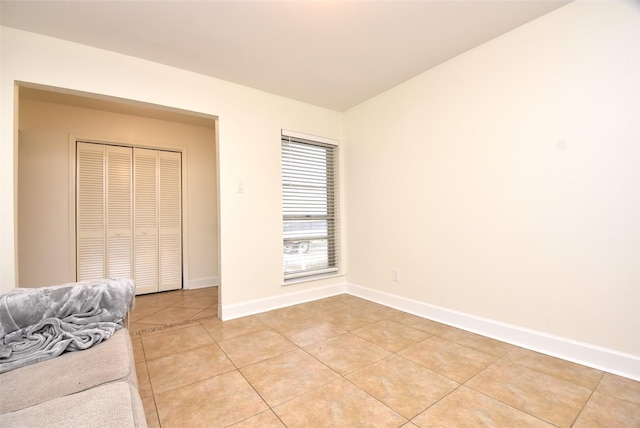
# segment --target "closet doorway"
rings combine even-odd
[[[136,282],[136,294],[182,289],[182,191],[181,186],[182,165],[180,152],[77,141],[76,146],[76,256],[77,280],[111,277],[131,277]]]
[[[123,200],[111,200],[110,220],[117,219],[119,223],[108,222],[109,234],[86,231],[88,236],[94,238],[103,254],[96,260],[108,276],[122,275],[133,268],[131,275],[136,275],[133,245],[143,246],[143,236],[157,234],[157,244],[151,243],[151,253],[158,253],[145,266],[153,266],[158,285],[157,291],[172,289],[192,290],[220,285],[219,262],[220,244],[218,198],[217,117],[159,106],[54,88],[36,88],[21,86],[19,90],[18,186],[17,219],[18,259],[16,265],[19,287],[37,287],[78,281],[78,227],[76,199],[79,190],[76,186],[78,161],[77,142],[98,143],[116,149],[131,150],[132,166],[118,166],[116,150],[109,150],[110,168],[101,165],[100,179],[113,185],[125,183],[132,193]],[[133,200],[136,174],[133,167],[138,149],[156,151],[151,163],[166,164],[171,162],[164,154],[179,156],[178,167],[182,173],[176,180],[175,192],[180,191],[180,235],[174,233],[173,242],[168,236],[160,242],[160,237],[171,231],[172,225],[151,232],[144,226],[137,227],[141,239],[136,240],[134,218],[143,216],[141,211],[127,221],[127,214],[143,201],[138,191],[138,201]],[[98,209],[105,210],[103,197],[118,195],[101,188],[100,192],[88,191],[88,195],[100,195]],[[171,276],[158,269],[173,270],[177,277],[170,286],[160,280]],[[181,257],[165,257],[169,248],[179,249]],[[138,287],[137,294],[154,293],[156,287],[146,288]],[[140,260],[137,267],[138,284],[144,267]],[[160,212],[156,221],[166,224],[167,217],[161,218]],[[168,199],[162,195],[156,196],[159,204]],[[107,251],[111,252],[105,266]],[[108,170],[112,175],[104,178]],[[149,174],[161,174],[157,170]]]

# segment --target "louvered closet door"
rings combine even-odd
[[[106,210],[107,216],[107,277],[132,277],[132,148],[126,147],[106,146],[107,184]]]
[[[134,265],[136,289],[136,294],[155,292],[159,291],[158,284],[158,168],[158,152],[154,150],[134,148],[134,226],[135,232],[134,243]]]
[[[180,289],[182,284],[181,219],[181,153],[159,151],[158,155],[159,159],[159,204],[158,208],[159,220],[159,291]]]
[[[78,143],[77,148],[76,202],[77,242],[77,280],[102,278],[106,277],[105,218],[105,146],[96,144]]]
[[[132,169],[132,148],[109,146],[98,144],[78,143],[77,150],[77,279],[82,280],[110,277],[130,277],[132,273],[132,214],[131,209]]]
[[[182,288],[181,183],[181,153],[78,142],[77,149],[77,279],[82,280],[109,277],[133,277],[136,284],[136,295]]]

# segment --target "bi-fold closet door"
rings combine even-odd
[[[182,285],[181,182],[181,153],[174,152],[78,142],[77,147],[76,218],[77,254],[77,280],[122,276],[135,278],[136,294],[179,289]]]

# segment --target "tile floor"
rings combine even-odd
[[[214,316],[217,305],[216,287],[208,289],[172,292],[138,297],[130,322],[140,389],[149,427],[479,427],[640,427],[640,383],[593,369],[540,354],[424,319],[349,295],[341,295],[248,317],[224,322]]]

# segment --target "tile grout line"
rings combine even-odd
[[[191,320],[186,320],[182,322],[153,327],[145,329],[140,329],[129,333],[131,338],[139,337],[143,355],[149,386],[151,390],[151,397],[144,397],[147,398],[152,398],[156,418],[160,427],[162,427],[162,422],[160,418],[159,411],[156,399],[156,395],[151,379],[151,375],[149,371],[148,360],[145,349],[143,338],[143,334],[157,331],[168,330],[169,328],[181,325],[186,325],[198,322],[202,319],[212,318],[212,316],[207,317]],[[154,311],[151,315],[161,310],[171,308],[171,304],[165,306],[159,307],[158,311]],[[150,305],[146,307],[158,307],[156,306]],[[135,361],[134,359],[134,364],[138,364]],[[216,307],[216,304],[212,305]],[[208,309],[206,308],[202,310]]]
[[[501,360],[503,360],[504,355],[503,357],[499,357],[493,362],[468,379],[462,384],[459,386],[464,386],[469,389],[490,399],[500,403],[510,408],[528,415],[538,420],[558,428],[558,425],[539,416],[533,414],[526,410],[515,407],[511,404],[507,403],[496,397],[495,397],[466,384],[474,378],[481,374],[481,373],[497,363]]]
[[[267,407],[286,428],[286,425],[284,423],[262,395],[256,389],[254,385],[248,380],[244,374],[223,348],[221,347],[219,342],[215,339],[206,327],[200,323],[200,324],[204,329],[209,337],[210,337],[233,366],[234,370],[227,372],[219,374],[213,377],[219,376],[226,373],[230,373],[235,370],[243,378],[256,394],[257,394]],[[261,411],[234,422],[231,425],[247,420],[260,414],[265,411]],[[241,335],[233,338],[245,336],[247,335]],[[257,362],[253,364],[257,364]]]
[[[140,329],[130,332],[130,335],[135,336],[140,336],[145,333],[149,333],[159,331],[167,330],[171,328],[180,326],[193,324],[198,323],[203,320],[218,318],[216,314],[194,319],[190,319],[173,323]]]
[[[590,393],[588,398],[584,402],[576,416],[572,422],[571,425],[572,426],[577,422],[584,410],[596,391],[597,388],[605,377],[605,372],[603,372],[599,380]]]
[[[475,392],[485,396],[515,410],[526,414],[555,427],[559,427],[557,424],[542,417],[531,413],[527,410],[516,407],[500,399],[466,384],[474,378],[480,375],[484,371],[501,361],[517,365],[523,368],[531,370],[554,378],[554,379],[570,383],[576,386],[580,386],[540,371],[532,369],[524,365],[511,361],[505,359],[505,356],[512,351],[507,351],[503,356],[499,357],[493,362],[465,381],[463,385]],[[577,418],[577,415],[576,417],[570,426],[572,426]]]

